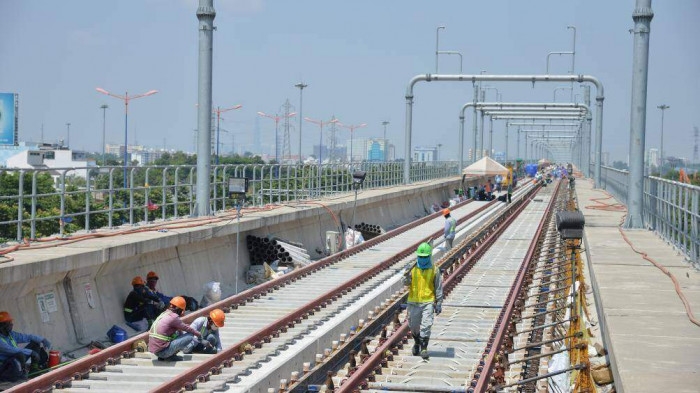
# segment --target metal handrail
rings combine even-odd
[[[30,239],[55,235],[63,236],[79,231],[89,232],[102,228],[112,228],[122,225],[138,225],[149,222],[193,216],[196,203],[196,165],[176,165],[154,166],[127,167],[126,173],[121,166],[23,169],[0,168],[0,177],[11,176],[7,181],[14,181],[21,186],[0,196],[0,241]],[[234,207],[228,195],[228,179],[232,177],[249,177],[248,203],[256,206],[337,195],[352,192],[352,172],[358,169],[368,173],[362,188],[369,189],[403,184],[403,162],[357,162],[352,165],[345,163],[329,163],[322,166],[318,177],[319,165],[289,164],[225,164],[212,166],[210,208],[214,214]],[[411,166],[411,178],[413,182],[425,181],[459,175],[457,162],[414,162]],[[127,182],[124,188],[122,172],[127,174]]]
[[[661,238],[670,243],[684,254],[686,258],[696,264],[700,263],[700,187],[652,176],[644,176],[644,192],[642,213],[645,227],[656,232]],[[626,204],[628,197],[627,193],[628,187],[629,171],[601,166],[601,187],[609,192],[621,203]]]

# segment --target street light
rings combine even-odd
[[[99,107],[103,110],[103,128],[102,149],[102,156],[103,160],[102,161],[102,165],[104,166],[106,165],[105,146],[106,140],[105,142],[106,128],[106,109],[108,109],[108,105],[107,104],[103,104]]]
[[[351,136],[350,162],[351,167],[352,169],[353,161],[353,137],[354,131],[355,129],[364,127],[368,124],[364,123],[357,125],[346,125],[339,122],[337,124],[341,127],[345,128],[350,130]]]
[[[127,91],[124,96],[111,93],[99,87],[95,90],[101,93],[124,101],[125,107],[125,132],[124,147],[123,178],[123,187],[126,188],[127,186],[127,161],[128,129],[128,105],[130,100],[132,100],[152,95],[157,93],[157,90],[151,90],[145,93],[139,95],[131,96],[128,95]]]
[[[670,108],[670,106],[663,104],[656,107],[661,110],[662,115],[661,124],[661,130],[660,151],[660,159],[659,172],[662,176],[663,174],[662,170],[664,166],[663,145],[664,120],[664,114],[665,110]]]
[[[387,125],[391,123],[388,121],[382,121],[381,125],[382,124],[384,128],[383,138],[384,142],[384,160],[385,162],[388,161],[387,148],[387,141],[386,137]]]
[[[229,108],[222,109],[218,107],[212,111],[217,114],[217,123],[216,146],[216,161],[215,161],[218,166],[219,163],[219,155],[220,157],[219,151],[220,141],[219,143],[220,129],[220,114],[228,111],[233,110],[239,109],[243,106],[239,104]]]
[[[575,26],[570,25],[566,27],[568,28],[566,29],[572,29],[573,31],[573,36],[572,53],[571,72],[572,76],[575,72],[575,65],[576,43],[576,35],[577,35]],[[571,88],[571,96],[570,98],[573,102],[573,80],[571,83],[572,90]]]
[[[444,26],[438,26],[436,30],[436,45],[435,58],[436,72],[434,73],[438,74],[438,64],[439,46],[439,31],[442,29],[446,29],[446,27]]]
[[[304,116],[304,120],[319,125],[320,129],[319,155],[318,183],[319,190],[318,191],[318,195],[321,196],[321,180],[322,158],[322,146],[323,126],[333,123],[338,123],[339,121],[338,119],[334,119],[327,121],[319,120],[315,120]]]
[[[270,115],[260,111],[256,113],[263,117],[269,118],[275,121],[275,159],[277,163],[279,163],[278,148],[279,144],[278,143],[278,127],[279,121],[283,119],[292,117],[296,115],[295,111],[286,115]]]
[[[463,57],[462,53],[461,53],[457,51],[438,51],[438,54],[454,55],[458,55],[460,59],[460,74],[462,74]]]
[[[303,110],[302,106],[303,102],[303,89],[309,86],[301,82],[293,85],[300,90],[300,103],[299,110],[300,108],[299,125],[299,164],[303,163],[302,162],[302,126]]]

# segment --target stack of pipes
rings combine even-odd
[[[246,238],[247,246],[250,256],[251,265],[260,265],[264,262],[270,264],[277,260],[281,264],[292,264],[305,266],[311,263],[310,257],[307,251],[299,244],[276,238],[260,237],[249,235]]]
[[[362,235],[364,240],[369,240],[386,232],[379,225],[367,224],[363,222],[355,225],[355,229],[360,231]]]

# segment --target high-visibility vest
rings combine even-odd
[[[6,343],[6,344],[11,346],[17,348],[18,346],[16,342],[12,336],[10,335],[9,337],[5,338],[4,338],[0,336],[0,340],[1,340]],[[0,360],[0,364],[3,364],[3,362],[4,361]]]
[[[455,234],[456,232],[456,223],[457,225],[456,219],[455,219],[452,217],[450,217],[450,225],[449,234]]]
[[[157,333],[157,327],[159,322],[164,315],[166,313],[161,313],[156,319],[152,325],[150,330],[149,331],[149,337],[156,338],[164,341],[169,342],[173,340],[177,337],[177,332],[174,332],[171,336],[167,336]]]
[[[436,268],[434,266],[428,269],[421,269],[417,267],[413,267],[411,274],[411,284],[409,291],[408,302],[415,303],[431,303],[435,301],[435,291],[434,280],[436,272]]]

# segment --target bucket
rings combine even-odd
[[[60,360],[61,356],[60,357],[60,352],[55,350],[50,350],[49,353],[48,366],[49,368],[57,366],[60,364]]]

